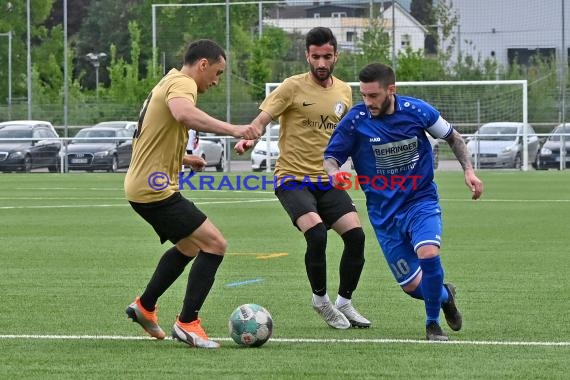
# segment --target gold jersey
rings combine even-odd
[[[194,80],[176,69],[171,69],[152,90],[144,104],[139,117],[139,128],[133,140],[133,151],[130,165],[125,178],[124,187],[126,196],[129,201],[144,203],[159,201],[167,198],[179,190],[179,173],[182,167],[182,160],[185,153],[188,140],[188,128],[175,120],[168,107],[168,100],[175,98],[184,98],[196,104],[197,94],[197,86]]]
[[[323,165],[323,153],[334,130],[341,119],[352,105],[352,92],[349,85],[333,76],[333,83],[331,87],[325,88],[314,82],[310,72],[289,77],[272,92],[268,96],[258,108],[270,114],[274,120],[278,118],[280,124],[279,143],[280,155],[276,162],[275,173],[279,183],[295,178],[297,180],[328,181]]]

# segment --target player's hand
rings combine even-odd
[[[474,169],[469,169],[465,171],[465,182],[467,186],[468,186],[472,193],[472,200],[476,200],[480,198],[483,192],[483,183],[475,174],[473,170]]]
[[[351,180],[350,178],[352,177],[351,173],[339,170],[329,173],[330,179],[331,177],[333,187],[337,188],[338,189],[345,189],[350,188]]]
[[[202,171],[206,166],[207,162],[201,157],[194,155],[185,155],[183,159],[183,163],[185,166],[189,166],[195,171]]]
[[[237,154],[240,155],[244,153],[250,149],[254,146],[255,140],[240,140],[235,144],[234,149]]]
[[[254,140],[258,139],[261,135],[261,131],[256,127],[250,124],[248,125],[238,125],[234,128],[232,136],[240,138],[247,140]]]

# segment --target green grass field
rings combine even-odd
[[[442,257],[447,280],[457,284],[459,305],[464,314],[464,330],[450,333],[451,343],[429,344],[424,341],[424,304],[404,295],[394,281],[384,261],[366,215],[362,192],[352,192],[367,232],[366,264],[354,301],[359,310],[374,323],[372,328],[339,331],[327,327],[312,309],[304,265],[304,241],[270,191],[183,191],[212,219],[229,241],[229,250],[201,314],[206,331],[223,344],[220,350],[197,350],[168,339],[164,341],[147,340],[142,330],[125,317],[124,308],[143,290],[160,256],[170,245],[161,246],[152,229],[127,205],[122,188],[123,174],[0,174],[0,379],[173,379],[342,379],[567,379],[570,375],[570,296],[569,265],[570,172],[544,172],[482,171],[486,189],[482,201],[472,202],[460,172],[437,172],[444,217]],[[274,336],[265,346],[257,349],[241,348],[228,338],[227,318],[238,305],[251,302],[265,306],[274,317]],[[187,271],[160,300],[159,316],[162,327],[168,332],[181,306]],[[331,232],[328,244],[329,295],[336,295],[341,239]],[[239,286],[230,285],[250,280],[259,281]]]

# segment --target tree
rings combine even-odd
[[[2,2],[0,12],[4,15],[0,19],[0,33],[6,33],[10,31],[12,35],[12,97],[17,98],[27,98],[27,48],[26,44],[27,38],[27,7],[26,0],[12,0],[8,3]],[[30,29],[32,47],[31,52],[32,65],[36,66],[40,76],[44,66],[36,63],[49,61],[48,51],[36,48],[44,43],[46,38],[51,38],[50,34],[46,28],[42,25],[50,13],[53,0],[31,0],[30,9],[31,22]],[[0,42],[2,47],[0,51],[0,100],[0,104],[4,103],[5,95],[8,91],[8,72],[7,68],[8,54],[8,38],[2,38]],[[63,39],[59,43],[58,51],[62,51]],[[57,42],[52,47],[57,46]]]
[[[424,48],[426,53],[433,55],[437,53],[437,27],[433,7],[433,0],[412,0],[410,7],[410,12],[413,17],[420,22],[423,26],[427,28],[429,32],[425,39]]]
[[[286,33],[278,28],[268,27],[264,29],[263,36],[255,42],[251,57],[247,62],[247,74],[252,86],[249,87],[252,97],[257,100],[262,100],[265,96],[265,83],[270,81],[272,70],[275,61],[281,61],[292,45]]]

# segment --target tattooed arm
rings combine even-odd
[[[455,130],[453,130],[452,134],[445,139],[451,148],[454,154],[464,171],[465,181],[466,184],[472,192],[472,199],[477,199],[481,197],[483,190],[483,182],[476,176],[471,163],[470,153],[461,135]]]

